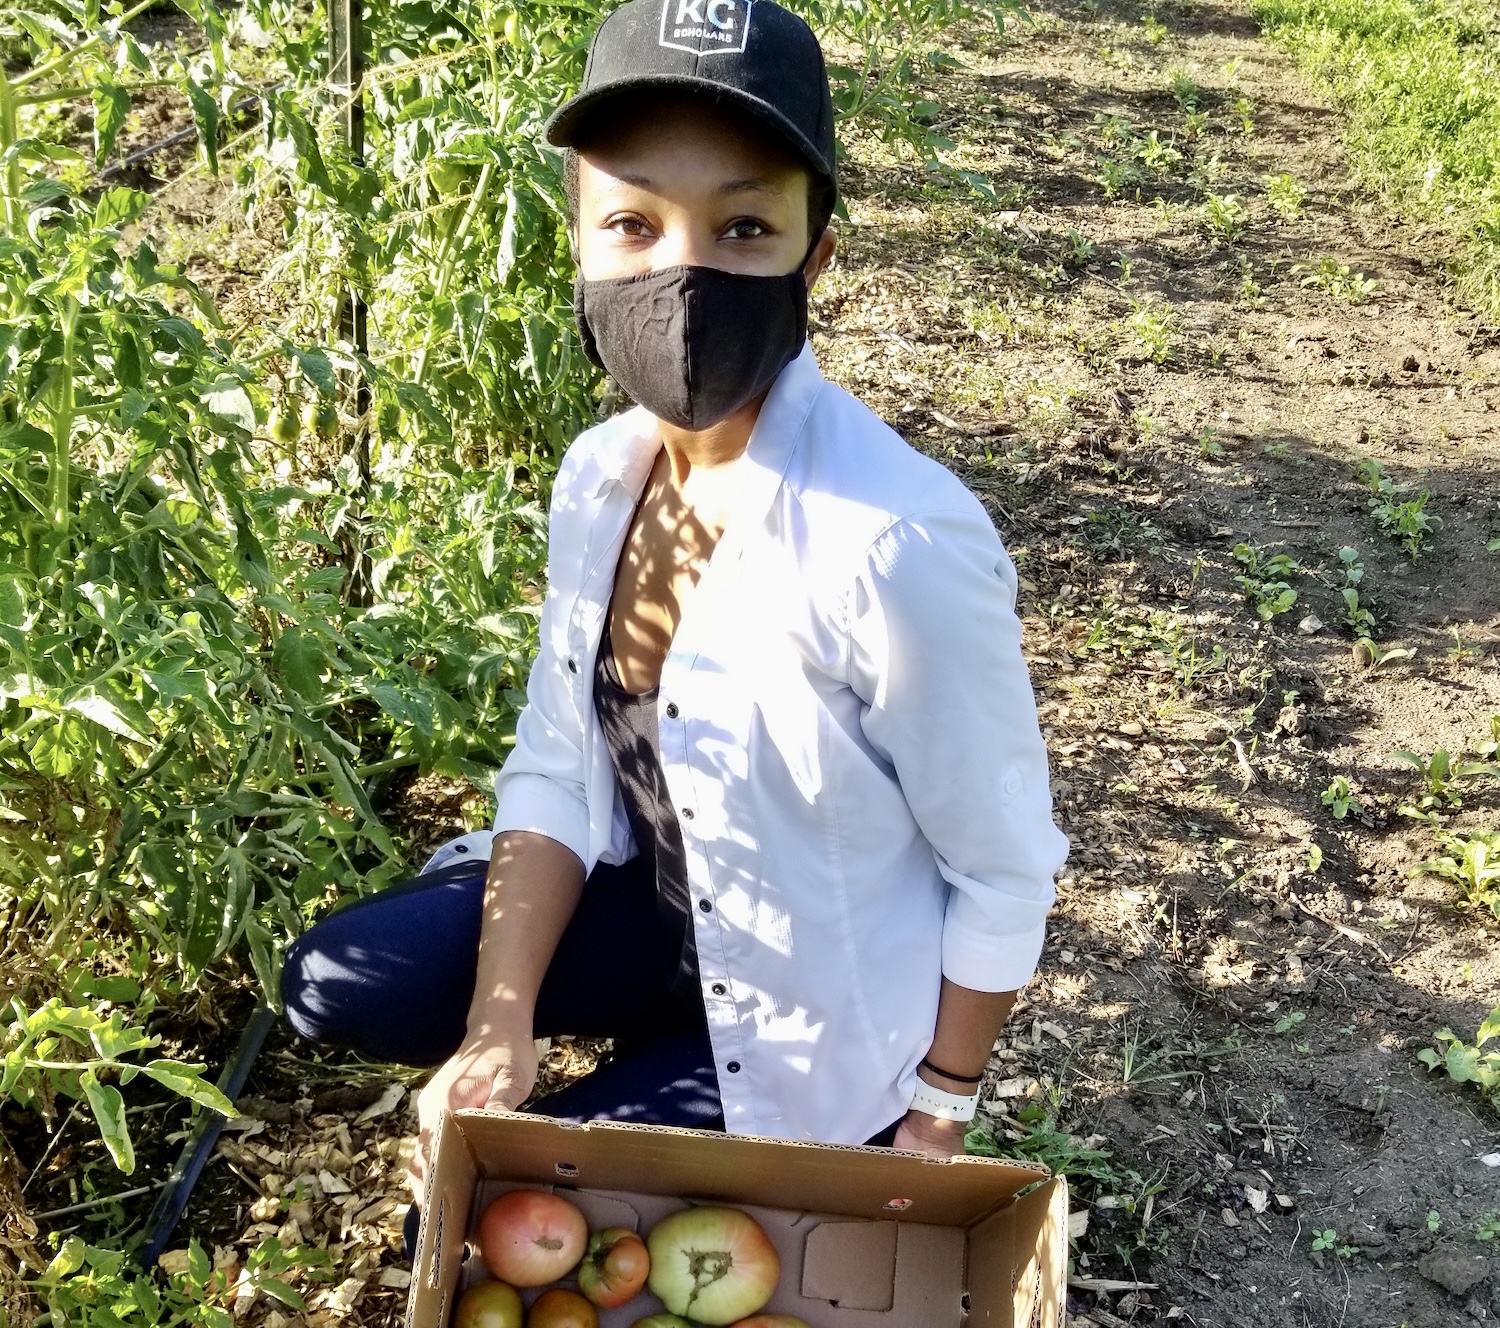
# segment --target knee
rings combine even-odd
[[[311,1041],[322,1042],[335,1040],[335,1004],[329,1000],[329,991],[322,979],[326,976],[331,957],[322,949],[319,924],[296,939],[286,951],[278,983],[281,1005],[286,1020],[299,1035]]]

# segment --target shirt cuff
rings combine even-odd
[[[572,851],[588,869],[589,819],[586,804],[547,776],[520,771],[509,775],[502,772],[496,779],[497,810],[494,825],[495,834],[516,831],[540,834],[557,842]]]
[[[976,930],[956,921],[950,914],[944,928],[942,946],[942,974],[955,984],[975,991],[1000,992],[1019,990],[1034,974],[1039,962],[1046,931],[1046,912],[1043,908],[1033,926],[1007,932],[1002,936]]]

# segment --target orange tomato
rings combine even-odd
[[[532,1305],[526,1318],[526,1328],[599,1328],[598,1314],[594,1306],[578,1292],[560,1288],[553,1288],[543,1293]]]

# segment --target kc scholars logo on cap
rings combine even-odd
[[[753,0],[663,0],[659,45],[665,47],[704,56],[719,53],[744,53],[746,46]]]

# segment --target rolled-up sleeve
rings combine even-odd
[[[1022,655],[1014,569],[988,518],[976,502],[972,510],[942,511],[900,519],[871,544],[851,592],[848,608],[851,684],[867,706],[861,722],[866,738],[894,769],[909,806],[949,886],[943,933],[942,973],[960,986],[985,992],[1019,988],[1035,971],[1055,893],[1054,878],[1069,845],[1053,822],[1046,750],[1040,733],[1031,681]]]
[[[557,519],[568,501],[569,468],[565,461],[554,484],[549,539],[549,587],[542,607],[538,651],[527,681],[527,703],[517,719],[516,743],[496,779],[495,832],[526,831],[542,834],[571,849],[585,865],[589,863],[590,825],[580,709],[566,664],[567,607],[558,583],[567,579],[560,574],[574,552],[559,546],[574,523]]]

